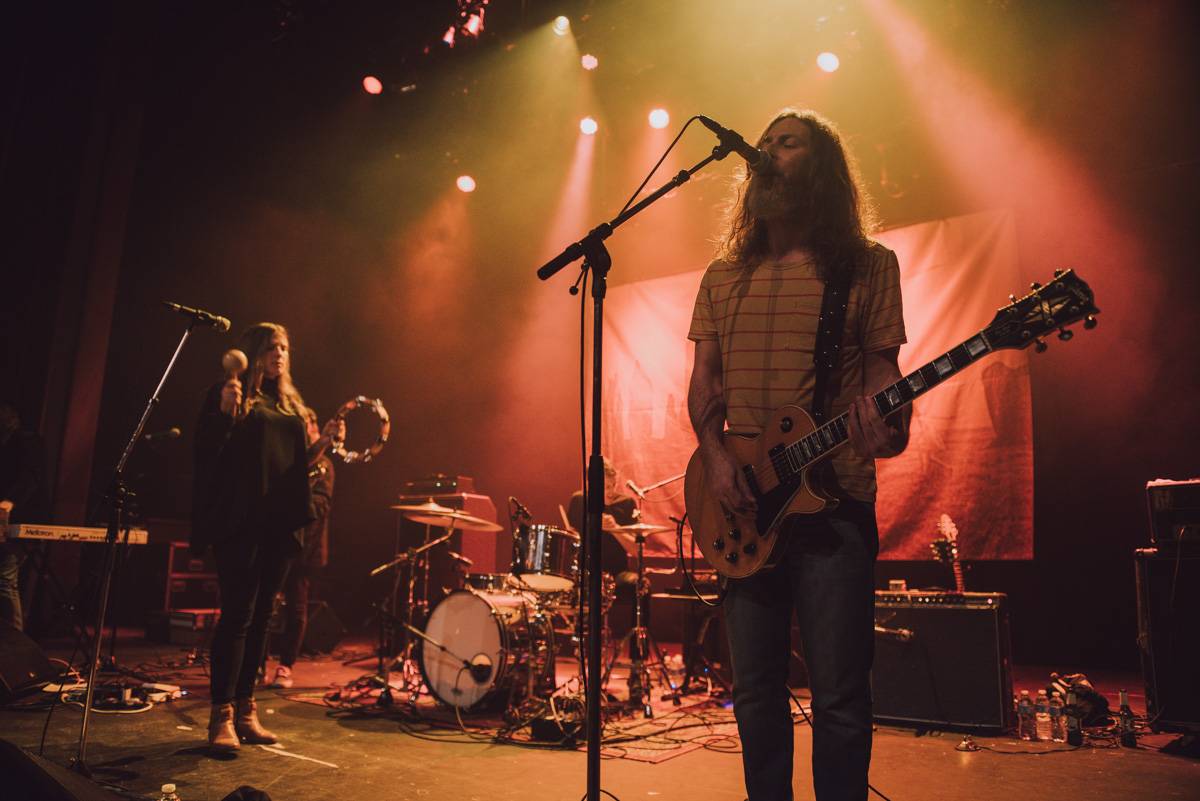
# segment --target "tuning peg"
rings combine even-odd
[[[1041,284],[1035,281],[1036,282],[1032,282],[1030,286],[1031,290],[1035,291],[1035,292],[1041,288]]]
[[[1058,335],[1058,338],[1062,341],[1069,341],[1074,335],[1072,331],[1068,329],[1064,328],[1060,328]]]
[[[1017,298],[1015,294],[1011,294],[1007,297],[1009,297],[1010,303],[1014,304],[1017,302]]]
[[[1094,329],[1097,324],[1097,319],[1093,316],[1090,315],[1085,318],[1084,323],[1084,328],[1088,330]]]
[[[1064,273],[1065,271],[1062,269],[1055,269],[1053,272],[1054,277],[1057,278],[1061,277]]]
[[[1035,348],[1036,352],[1041,353],[1045,352],[1047,350],[1048,346],[1043,339],[1037,338],[1035,341]]]

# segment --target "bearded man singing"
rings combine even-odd
[[[731,582],[724,606],[734,674],[734,708],[743,749],[743,765],[749,801],[792,800],[793,725],[787,684],[791,615],[795,610],[812,693],[812,774],[817,800],[866,799],[872,736],[872,713],[869,677],[873,655],[874,597],[873,565],[877,554],[875,459],[899,455],[908,442],[908,408],[884,421],[868,396],[899,379],[898,351],[905,338],[896,254],[868,238],[874,217],[834,126],[813,112],[786,110],[773,119],[757,143],[771,158],[741,184],[721,250],[702,278],[688,337],[696,343],[688,403],[707,477],[707,490],[727,509],[752,516],[756,501],[745,477],[721,444],[726,432],[758,435],[772,411],[786,403],[811,408],[817,369],[814,362],[820,313],[827,283],[848,288],[838,363],[827,376],[824,405],[832,416],[849,410],[851,450],[843,449],[830,461],[826,484],[841,501],[835,509],[788,524],[786,549],[776,566]]]

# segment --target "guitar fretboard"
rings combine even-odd
[[[938,357],[872,396],[881,417],[886,417],[959,372],[993,350],[985,334],[981,331]],[[848,412],[844,412],[790,445],[778,445],[770,451],[771,462],[779,479],[783,484],[797,476],[810,465],[828,455],[849,440]]]

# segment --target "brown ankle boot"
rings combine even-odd
[[[229,751],[238,749],[240,745],[234,725],[234,705],[230,703],[223,704],[212,704],[208,729],[208,742],[210,747],[219,750]]]
[[[257,704],[253,698],[236,700],[236,715],[234,723],[237,735],[244,742],[251,744],[274,744],[279,740],[273,733],[265,729],[259,721],[257,714]]]

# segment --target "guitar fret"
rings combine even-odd
[[[986,354],[990,349],[983,335],[979,334],[963,343],[963,346],[970,355],[972,360],[978,359],[981,356]]]
[[[939,381],[943,379],[954,372],[955,368],[948,354],[944,354],[933,361],[931,364],[938,377]]]

